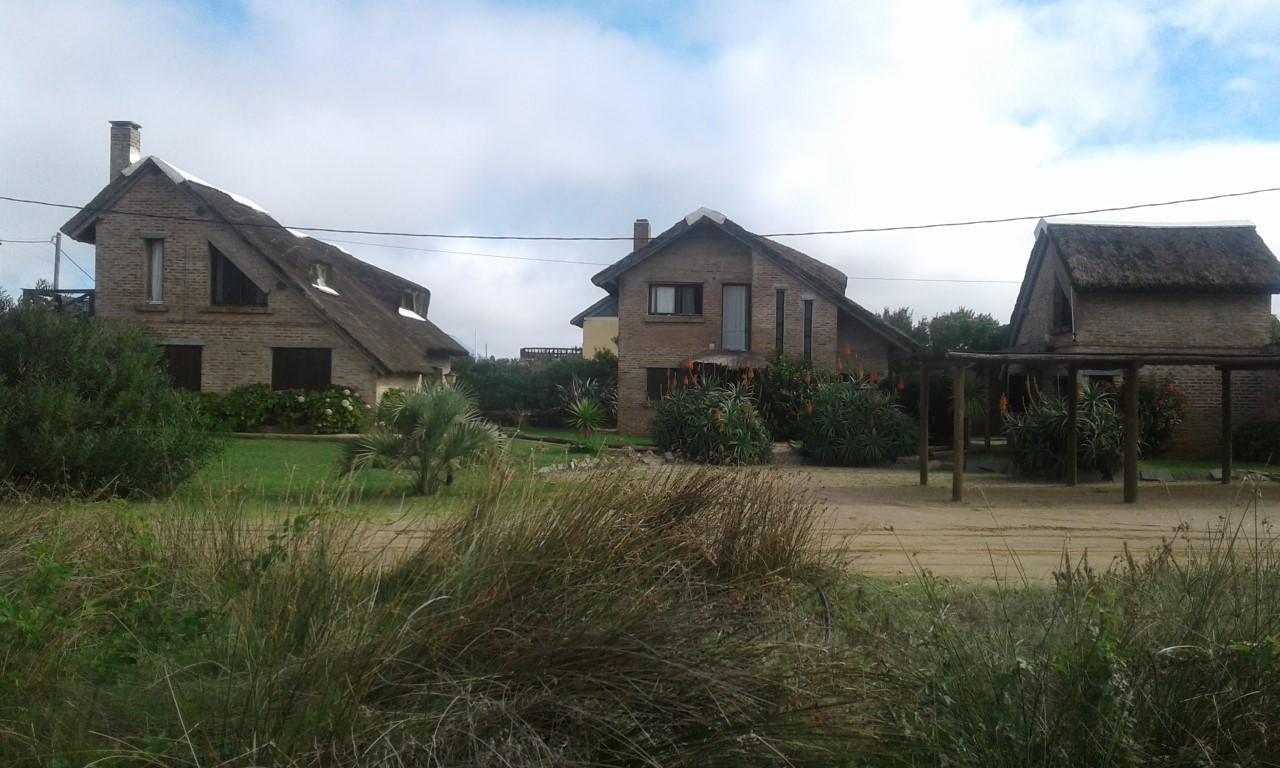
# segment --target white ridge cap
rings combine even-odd
[[[700,207],[685,217],[686,223],[691,226],[704,217],[714,221],[715,223],[723,225],[726,219],[725,215],[715,210],[704,207]]]
[[[1094,220],[1082,218],[1063,217],[1059,218],[1041,218],[1036,226],[1037,237],[1047,225],[1084,226],[1126,227],[1135,228],[1201,228],[1224,227],[1257,227],[1254,222],[1247,220],[1226,220],[1220,221],[1162,222],[1125,221],[1107,220]]]
[[[220,188],[171,164],[154,155],[148,155],[136,161],[121,171],[122,175],[129,176],[148,160],[152,160],[176,185],[185,182],[192,182],[222,192],[235,201],[265,215],[269,213],[259,205],[241,195]]]

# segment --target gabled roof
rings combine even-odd
[[[904,351],[916,351],[919,347],[914,340],[883,320],[879,315],[864,308],[846,297],[847,276],[839,270],[795,249],[749,231],[717,211],[706,208],[699,208],[653,239],[649,243],[593,276],[592,281],[612,294],[616,293],[618,276],[698,229],[712,228],[757,250],[806,283],[896,347]]]
[[[1104,224],[1093,222],[1054,222],[1041,220],[1036,235],[1050,240],[1061,255],[1073,286],[1081,290],[1218,293],[1223,292],[1280,292],[1280,263],[1258,234],[1254,225],[1247,222],[1172,225]]]
[[[608,294],[571,319],[571,326],[583,327],[585,319],[597,317],[617,317],[617,294]]]
[[[424,373],[433,370],[427,356],[465,356],[465,350],[429,320],[412,318],[399,312],[401,295],[407,290],[423,293],[429,303],[430,293],[427,288],[360,260],[337,247],[280,225],[263,209],[246,198],[221,190],[155,157],[146,157],[129,166],[62,227],[62,232],[82,242],[95,242],[94,224],[101,214],[109,210],[143,175],[161,173],[213,214],[213,221],[222,221],[264,257],[331,323],[389,373]],[[333,291],[325,292],[312,284],[311,268],[315,263],[329,264],[327,284]]]

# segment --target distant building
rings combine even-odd
[[[77,241],[96,245],[96,314],[142,322],[158,335],[175,382],[188,389],[219,392],[254,383],[268,383],[274,388],[322,388],[334,383],[351,386],[370,398],[390,387],[410,388],[423,378],[439,378],[449,373],[451,359],[466,352],[428,319],[429,289],[362,261],[336,247],[285,228],[260,207],[241,196],[218,189],[156,157],[140,157],[140,126],[119,120],[111,124],[109,184],[61,229]]]

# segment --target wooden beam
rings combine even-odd
[[[946,353],[944,362],[934,363],[935,367],[940,366],[945,362],[974,364],[1073,365],[1082,368],[1094,368],[1106,370],[1124,370],[1133,365],[1167,365],[1171,366],[1210,365],[1222,368],[1229,367],[1235,369],[1280,369],[1280,355],[1230,355],[1191,353],[1152,353],[1137,351],[1122,353],[1078,353],[1056,352],[1041,353],[1019,352],[967,352],[955,351]]]
[[[1221,483],[1230,485],[1233,469],[1232,420],[1232,401],[1231,368],[1224,368],[1221,372],[1222,379],[1221,390],[1222,444],[1222,474]]]
[[[929,479],[929,458],[928,454],[929,440],[929,366],[922,366],[920,373],[920,399],[918,407],[919,426],[918,431],[919,480],[920,486],[927,486]]]
[[[1066,443],[1064,449],[1065,479],[1068,486],[1073,487],[1077,485],[1078,477],[1078,387],[1077,383],[1078,371],[1077,367],[1071,366],[1069,370],[1069,386],[1066,394],[1067,402],[1067,424]]]
[[[1137,468],[1139,423],[1138,404],[1138,365],[1131,365],[1125,372],[1123,397],[1124,435],[1124,503],[1136,503],[1138,496],[1138,472]]]
[[[994,402],[993,367],[989,366],[985,370],[986,400],[985,404],[984,433],[984,449],[989,452],[991,448]]]
[[[963,500],[963,495],[965,460],[964,442],[965,430],[965,374],[966,370],[964,366],[956,366],[954,370],[953,391],[953,458],[952,501],[958,502]]]

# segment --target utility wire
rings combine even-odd
[[[68,254],[63,250],[59,248],[58,252],[80,271],[87,278],[96,284],[96,278],[92,275],[91,275],[82,267]]]
[[[1280,191],[1280,185],[1256,189],[1152,202],[1047,213],[886,226],[765,233],[764,237],[798,237],[923,230],[1026,221],[1067,216],[1075,216],[1142,209],[1249,196]],[[314,232],[421,238],[514,241],[604,242],[631,240],[631,236],[484,235],[472,234],[405,232],[324,227],[288,226],[288,229]],[[36,205],[102,214],[124,215],[156,219],[209,223],[208,219],[166,214],[123,211],[110,208],[94,208],[48,201],[0,195],[0,200],[23,204]],[[237,226],[278,229],[287,227],[278,223],[231,221]]]

